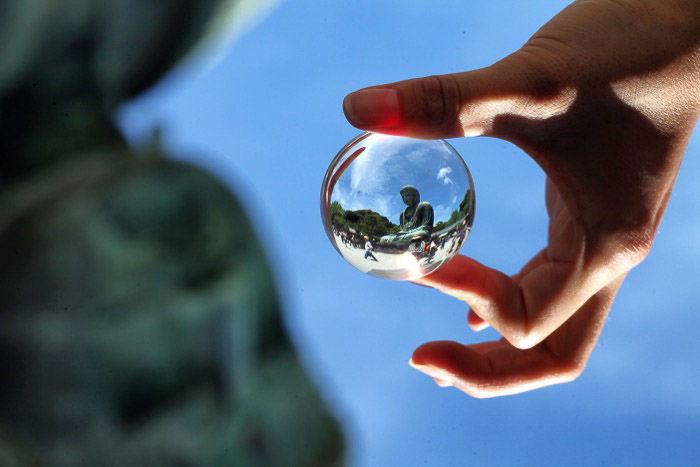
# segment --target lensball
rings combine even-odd
[[[413,280],[433,272],[446,263],[458,252],[469,234],[473,223],[475,208],[475,197],[472,177],[465,163],[457,151],[445,140],[422,140],[364,132],[345,145],[332,161],[324,177],[321,194],[321,210],[324,227],[333,246],[352,265],[364,272],[379,277],[398,280]]]

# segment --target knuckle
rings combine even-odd
[[[458,118],[461,99],[461,94],[460,87],[455,78],[448,75],[434,75],[419,80],[419,88],[416,94],[418,97],[417,108],[421,109],[422,119],[434,126],[443,126],[452,125]]]
[[[623,245],[623,250],[625,253],[636,265],[647,257],[651,249],[653,242],[654,235],[651,229],[646,229],[627,234],[626,238]]]
[[[652,247],[654,236],[654,228],[635,228],[620,233],[609,240],[608,244],[606,249],[610,252],[607,256],[610,260],[610,264],[618,266],[614,268],[620,272],[628,271],[642,262],[648,255]]]
[[[531,39],[519,50],[504,61],[516,65],[522,78],[529,96],[534,101],[546,101],[554,99],[562,95],[562,90],[567,87],[569,79],[563,74],[571,68],[571,60],[568,50],[569,46],[564,43],[553,38],[540,36]]]
[[[524,302],[524,298],[521,297],[521,303],[517,306],[522,312],[510,319],[507,326],[507,332],[503,333],[505,339],[516,348],[523,350],[532,348],[539,344],[546,336],[541,325],[537,326]]]
[[[558,379],[562,382],[571,382],[579,378],[583,372],[585,368],[585,364],[575,360],[571,360],[562,362],[557,370]]]
[[[517,52],[500,62],[497,66],[502,66],[504,72],[509,69],[516,70],[516,74],[519,78],[518,90],[513,94],[512,113],[526,117],[539,119],[553,117],[565,113],[572,105],[576,97],[576,91],[572,79],[565,70],[571,70],[570,54],[557,50],[565,50],[564,46],[560,46],[552,40],[542,38],[538,40],[533,39]],[[547,130],[552,132],[557,127],[553,126]],[[517,131],[522,132],[522,128]]]
[[[527,331],[524,330],[520,331],[512,332],[504,336],[509,343],[514,347],[518,349],[525,350],[532,348],[541,342],[542,338],[534,333]]]

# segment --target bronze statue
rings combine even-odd
[[[400,194],[404,202],[407,206],[400,216],[400,228],[399,232],[381,237],[380,243],[396,243],[411,242],[429,238],[432,231],[434,219],[434,214],[433,209],[430,203],[426,201],[420,201],[420,195],[418,190],[409,184],[400,189]]]
[[[130,147],[113,122],[116,110],[126,100],[146,90],[211,32],[211,25],[249,0],[74,0],[70,2],[3,0],[0,33],[5,50],[0,56],[0,378],[0,465],[64,467],[144,465],[155,466],[283,466],[334,465],[342,456],[342,434],[303,369],[284,328],[271,271],[241,205],[214,177],[185,163],[172,161],[157,145],[141,150]]]

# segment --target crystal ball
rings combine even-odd
[[[465,163],[457,151],[445,140],[422,140],[364,132],[345,145],[332,161],[324,177],[321,194],[321,210],[323,223],[330,241],[343,258],[359,270],[378,277],[399,280],[413,280],[433,272],[446,263],[458,252],[470,232],[474,217],[475,197],[472,177]]]

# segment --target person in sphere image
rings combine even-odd
[[[373,252],[374,248],[367,235],[363,238],[365,239],[365,243],[364,247],[365,249],[365,253],[364,258],[366,259],[370,259],[376,262],[378,262],[377,258],[373,255],[372,250]]]

